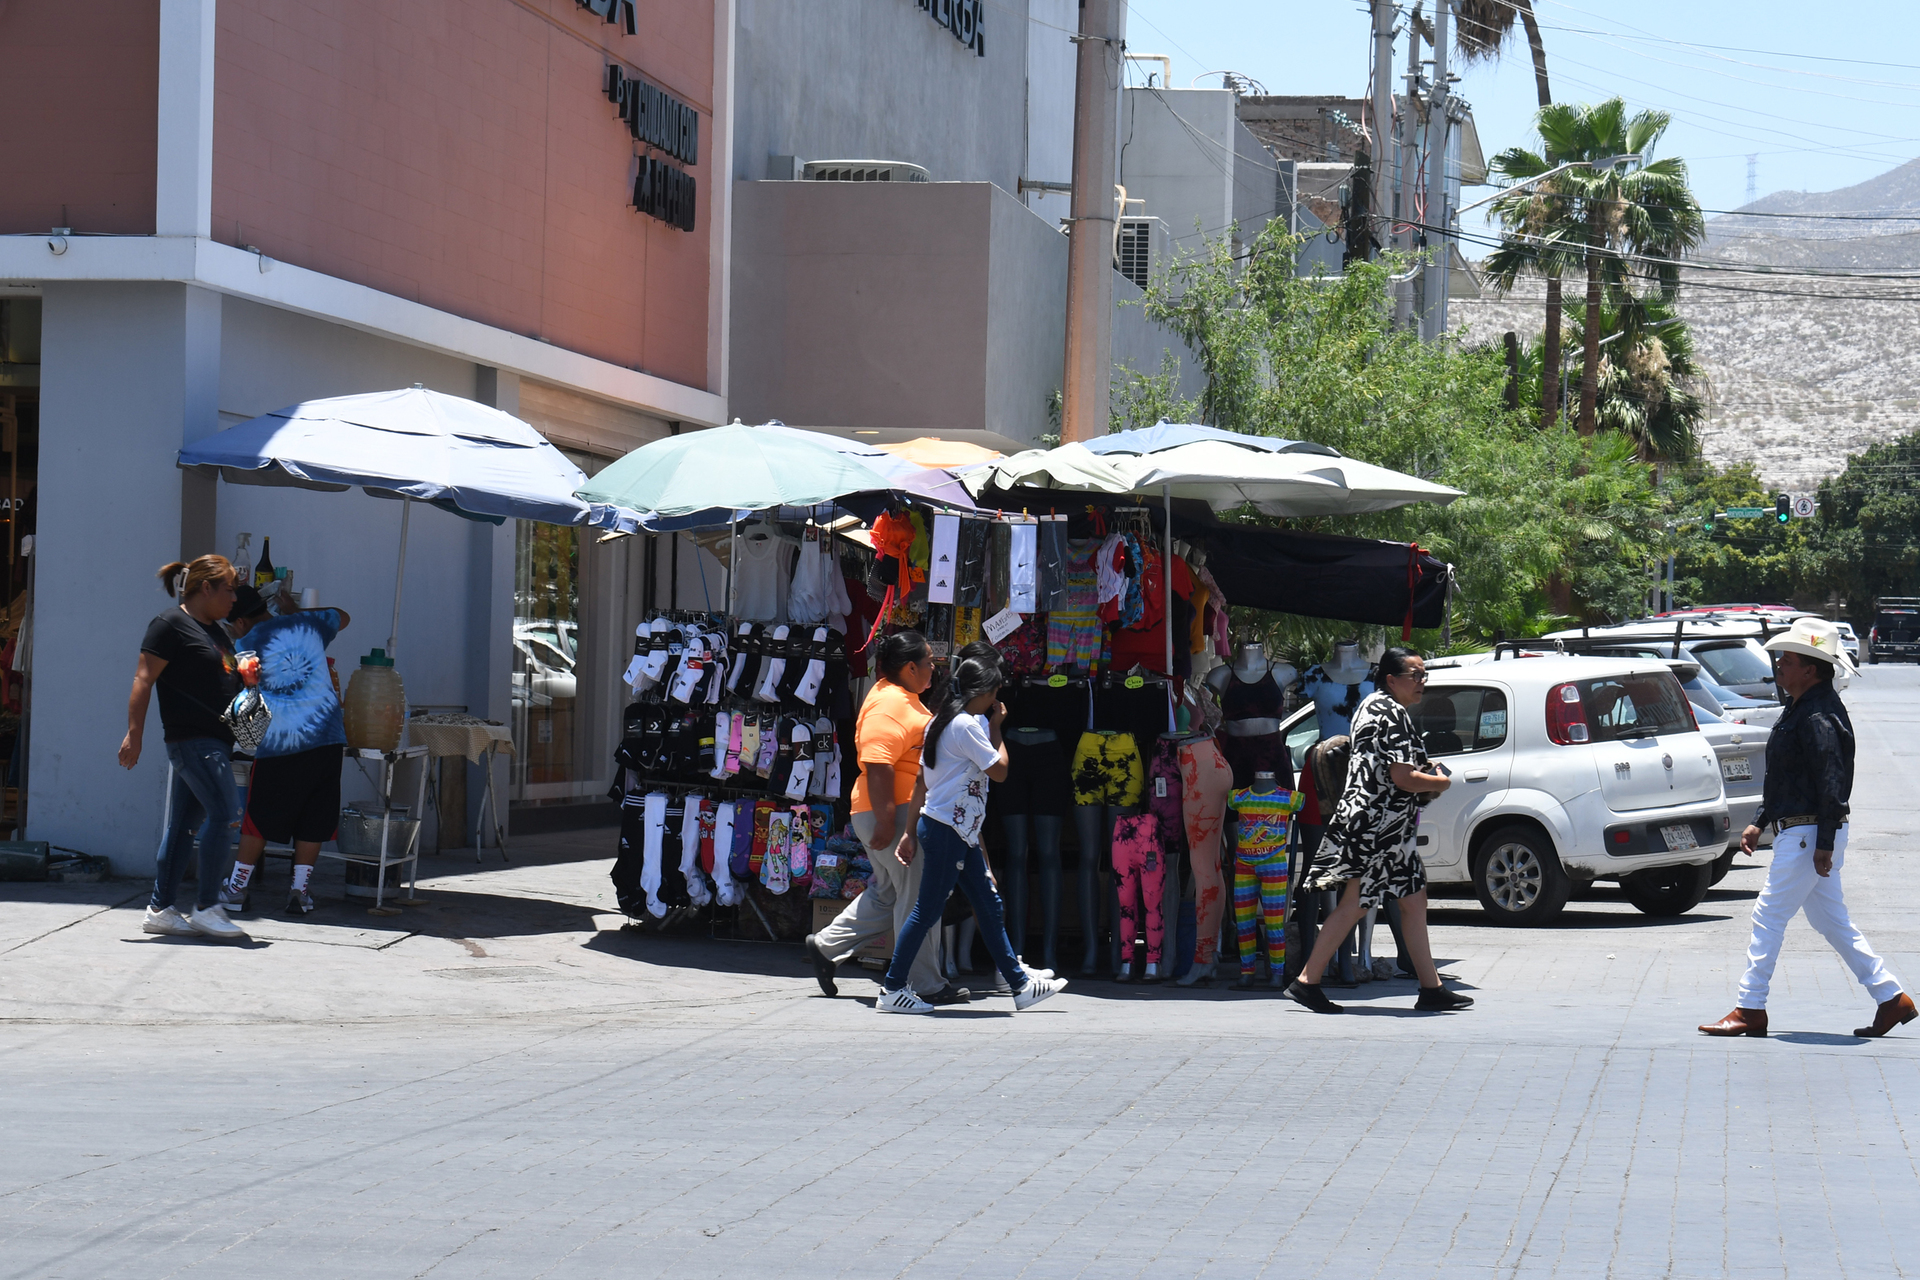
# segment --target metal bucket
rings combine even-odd
[[[348,808],[341,812],[336,840],[340,853],[348,859],[344,869],[344,891],[347,897],[372,899],[376,897],[380,877],[377,865],[380,854],[382,813]],[[402,888],[403,861],[414,851],[421,825],[420,820],[406,817],[407,808],[397,807],[388,811],[387,830],[387,855],[389,863],[386,873],[385,891],[390,894]]]

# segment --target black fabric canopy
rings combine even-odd
[[[1222,523],[1204,501],[1176,499],[1172,505],[1174,536],[1207,550],[1207,566],[1230,604],[1331,620],[1396,627],[1410,624],[1418,629],[1444,626],[1449,566],[1435,556],[1404,543]],[[1144,507],[1151,511],[1157,528],[1162,522],[1163,503],[1139,496],[1017,488],[985,490],[976,499],[981,509],[1072,512],[1086,508]]]

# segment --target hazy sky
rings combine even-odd
[[[1757,153],[1757,191],[1827,190],[1856,183],[1920,155],[1920,45],[1912,4],[1857,0],[1819,5],[1768,0],[1536,0],[1554,100],[1588,102],[1619,94],[1633,107],[1657,107],[1675,117],[1659,153],[1687,159],[1696,195],[1706,209],[1734,209],[1746,201],[1747,155]],[[1173,60],[1171,84],[1184,88],[1200,73],[1230,69],[1255,78],[1274,94],[1366,94],[1370,53],[1368,6],[1358,0],[1129,0],[1128,51],[1169,54]],[[1516,26],[1518,41],[1500,63],[1457,68],[1488,158],[1507,145],[1534,145],[1530,121],[1538,103],[1527,47]],[[1129,83],[1141,84],[1155,64],[1134,64]],[[1395,67],[1404,70],[1405,34],[1396,43]],[[1469,201],[1489,192],[1470,188]]]

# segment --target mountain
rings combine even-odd
[[[1709,239],[1694,256],[1702,268],[1686,272],[1679,309],[1695,333],[1697,354],[1710,382],[1711,416],[1701,435],[1704,454],[1718,465],[1751,460],[1768,484],[1792,492],[1811,492],[1821,478],[1841,471],[1849,453],[1920,428],[1920,221],[1759,218],[1756,213],[1902,215],[1920,218],[1920,159],[1854,186],[1823,193],[1779,192],[1708,222]],[[1467,326],[1469,343],[1498,342],[1509,328],[1531,341],[1543,327],[1544,285],[1525,279],[1510,297],[1452,302],[1450,321]],[[1913,280],[1841,280],[1805,273],[1838,270],[1916,272]],[[1781,268],[1782,274],[1762,275],[1711,270],[1710,263]],[[1570,310],[1582,305],[1584,281],[1568,281],[1565,301]]]

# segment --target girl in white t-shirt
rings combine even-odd
[[[979,840],[990,781],[1005,780],[1009,764],[1000,729],[1007,710],[997,699],[1003,675],[999,662],[967,657],[956,665],[925,736],[920,758],[925,796],[917,831],[919,856],[925,858],[918,899],[899,937],[876,1009],[889,1013],[933,1013],[934,1007],[919,998],[907,983],[911,963],[928,932],[939,924],[947,900],[957,884],[970,900],[982,937],[1014,994],[1016,1009],[1025,1010],[1066,986],[1064,979],[1029,974],[1019,963],[1005,932],[1001,900],[993,884]]]

